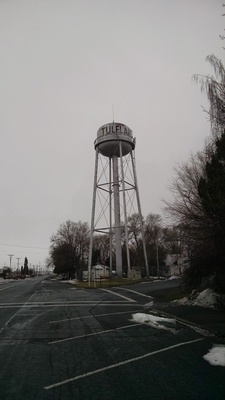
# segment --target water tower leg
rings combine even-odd
[[[88,268],[88,281],[90,287],[91,277],[91,271],[92,253],[93,243],[94,223],[95,215],[96,199],[97,183],[98,163],[98,150],[96,150],[95,168],[94,179],[93,193],[92,208],[91,224],[90,235],[89,253]]]
[[[113,167],[113,176],[114,198],[114,218],[115,228],[114,226],[115,232],[115,236],[116,258],[116,270],[118,275],[122,276],[122,259],[121,238],[121,231],[120,214],[120,210],[119,189],[118,168],[118,159],[117,155],[112,157]]]
[[[130,152],[131,156],[133,171],[135,187],[137,201],[139,217],[140,221],[141,231],[143,247],[143,249],[145,261],[146,276],[149,277],[149,269],[147,255],[145,240],[144,234],[144,230],[142,216],[140,200],[138,186],[136,170],[135,162],[134,151]]]
[[[111,278],[112,274],[112,238],[113,234],[112,225],[112,160],[113,159],[109,158],[109,224],[110,222],[109,231],[109,275]]]

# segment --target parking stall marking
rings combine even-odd
[[[100,289],[110,293],[111,294],[118,296],[126,300],[127,301],[132,302],[136,302],[136,301],[130,298],[123,295],[117,293],[108,289]]]
[[[146,297],[152,300],[153,300],[153,297],[149,295],[144,294],[130,289],[121,287],[116,287],[116,289],[127,291],[143,297]]]
[[[125,311],[110,313],[106,313],[91,315],[80,317],[74,317],[60,320],[50,321],[50,325],[51,324],[63,322],[74,320],[78,320],[90,318],[94,318],[99,317],[108,316],[121,314],[125,314],[130,313],[137,312],[137,310],[128,310],[130,311]],[[139,305],[135,306],[138,307],[139,307]]]
[[[134,362],[150,357],[154,355],[168,351],[172,349],[176,348],[195,343],[206,339],[204,338],[200,338],[193,340],[179,343],[174,345],[163,348],[140,356],[125,360],[121,362],[114,364],[109,365],[105,367],[101,368],[81,374],[71,378],[56,383],[48,386],[44,387],[44,389],[49,390],[81,379],[91,376],[95,374],[101,373],[111,369],[115,368]]]
[[[144,325],[141,323],[137,323],[135,324],[129,325],[116,328],[105,330],[97,332],[93,332],[93,333],[76,336],[63,339],[56,340],[54,341],[48,342],[49,345],[56,344],[64,342],[78,339],[83,338],[89,337],[92,336],[96,336],[107,333],[111,332],[115,332],[119,330],[127,329],[135,327],[140,325]]]
[[[55,307],[87,307],[91,306],[100,307],[106,307],[104,306],[111,307],[134,307],[135,305],[131,303],[125,302],[124,303],[120,302],[114,302],[116,301],[108,303],[100,302],[102,303],[94,302],[75,302],[71,304],[72,303],[59,303],[45,304],[47,303],[39,304],[35,304],[29,305],[23,304],[25,305],[17,304],[0,304],[0,309],[9,308],[36,308],[41,307],[45,308],[50,307],[48,308]]]

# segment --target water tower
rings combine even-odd
[[[96,155],[95,160],[95,166],[94,181],[90,238],[89,261],[88,268],[90,281],[92,255],[93,239],[95,232],[109,235],[109,246],[110,274],[112,270],[112,250],[114,246],[116,269],[117,274],[122,276],[123,271],[122,258],[122,240],[121,233],[123,233],[123,242],[125,242],[127,262],[127,272],[129,277],[130,271],[130,266],[129,243],[128,237],[129,229],[128,223],[129,217],[132,213],[138,214],[140,223],[145,263],[146,275],[149,275],[145,244],[144,239],[142,217],[135,163],[135,157],[134,153],[135,147],[135,140],[131,128],[121,123],[114,122],[103,125],[97,130],[97,138],[94,143]]]

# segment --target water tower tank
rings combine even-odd
[[[115,156],[120,157],[120,147],[119,145],[121,141],[122,152],[122,156],[125,156],[133,150],[135,146],[135,140],[133,137],[132,130],[127,126],[121,123],[113,122],[114,123],[109,123],[102,126],[98,129],[97,134],[97,138],[94,143],[95,149],[99,149],[100,153],[104,156],[109,157]]]

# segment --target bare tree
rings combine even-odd
[[[78,272],[82,270],[84,266],[87,262],[88,253],[89,237],[89,227],[87,223],[83,223],[80,221],[76,223],[69,220],[62,224],[61,224],[56,234],[52,235],[51,239],[50,256],[53,261],[54,266],[57,262],[65,271],[68,265],[68,270],[71,271],[71,269]]]
[[[141,223],[140,218],[138,213],[135,213],[128,217],[128,229],[129,243],[133,245],[136,249],[138,248],[138,244],[141,238]]]
[[[191,257],[191,262],[190,267],[186,272],[186,281],[190,285],[200,285],[203,279],[208,276],[214,275],[214,281],[219,282],[221,275],[221,266],[218,271],[218,264],[220,267],[224,262],[224,251],[221,249],[224,247],[225,239],[222,237],[224,233],[223,225],[225,210],[217,205],[222,204],[221,199],[225,198],[225,191],[223,183],[225,176],[224,172],[225,158],[224,154],[225,100],[225,70],[222,62],[213,55],[206,57],[214,69],[215,77],[207,76],[195,75],[193,79],[201,85],[201,90],[205,91],[210,103],[209,111],[204,110],[208,115],[210,120],[212,131],[212,135],[202,152],[191,156],[188,162],[181,164],[176,170],[176,176],[171,185],[171,189],[173,196],[172,201],[166,203],[166,210],[170,217],[172,217],[174,223],[181,226],[185,234],[186,245],[188,246]]]
[[[215,76],[209,76],[211,75],[204,76],[197,74],[193,77],[196,83],[200,83],[202,91],[206,92],[210,105],[209,110],[204,110],[209,116],[212,128],[212,134],[218,136],[223,132],[225,124],[225,70],[222,61],[220,60],[212,54],[212,55],[207,56],[206,60],[210,63],[214,71]]]
[[[109,259],[110,247],[110,238],[108,234],[95,234],[93,240],[92,260],[92,265],[99,263],[104,265],[108,264]]]
[[[164,245],[164,241],[163,224],[162,217],[158,214],[154,214],[150,213],[146,218],[144,226],[145,228],[145,236],[149,265],[152,270],[154,276],[156,271],[159,278],[160,272],[160,267],[162,267],[163,263],[166,253],[166,249]]]
[[[194,227],[199,225],[201,223],[204,213],[198,191],[198,186],[200,178],[204,175],[204,173],[207,157],[200,153],[199,153],[194,156],[193,154],[188,162],[180,164],[175,170],[176,176],[173,180],[170,187],[173,197],[171,202],[164,201],[166,205],[165,209],[172,219],[173,223],[176,225],[181,225],[189,228],[193,231]]]

